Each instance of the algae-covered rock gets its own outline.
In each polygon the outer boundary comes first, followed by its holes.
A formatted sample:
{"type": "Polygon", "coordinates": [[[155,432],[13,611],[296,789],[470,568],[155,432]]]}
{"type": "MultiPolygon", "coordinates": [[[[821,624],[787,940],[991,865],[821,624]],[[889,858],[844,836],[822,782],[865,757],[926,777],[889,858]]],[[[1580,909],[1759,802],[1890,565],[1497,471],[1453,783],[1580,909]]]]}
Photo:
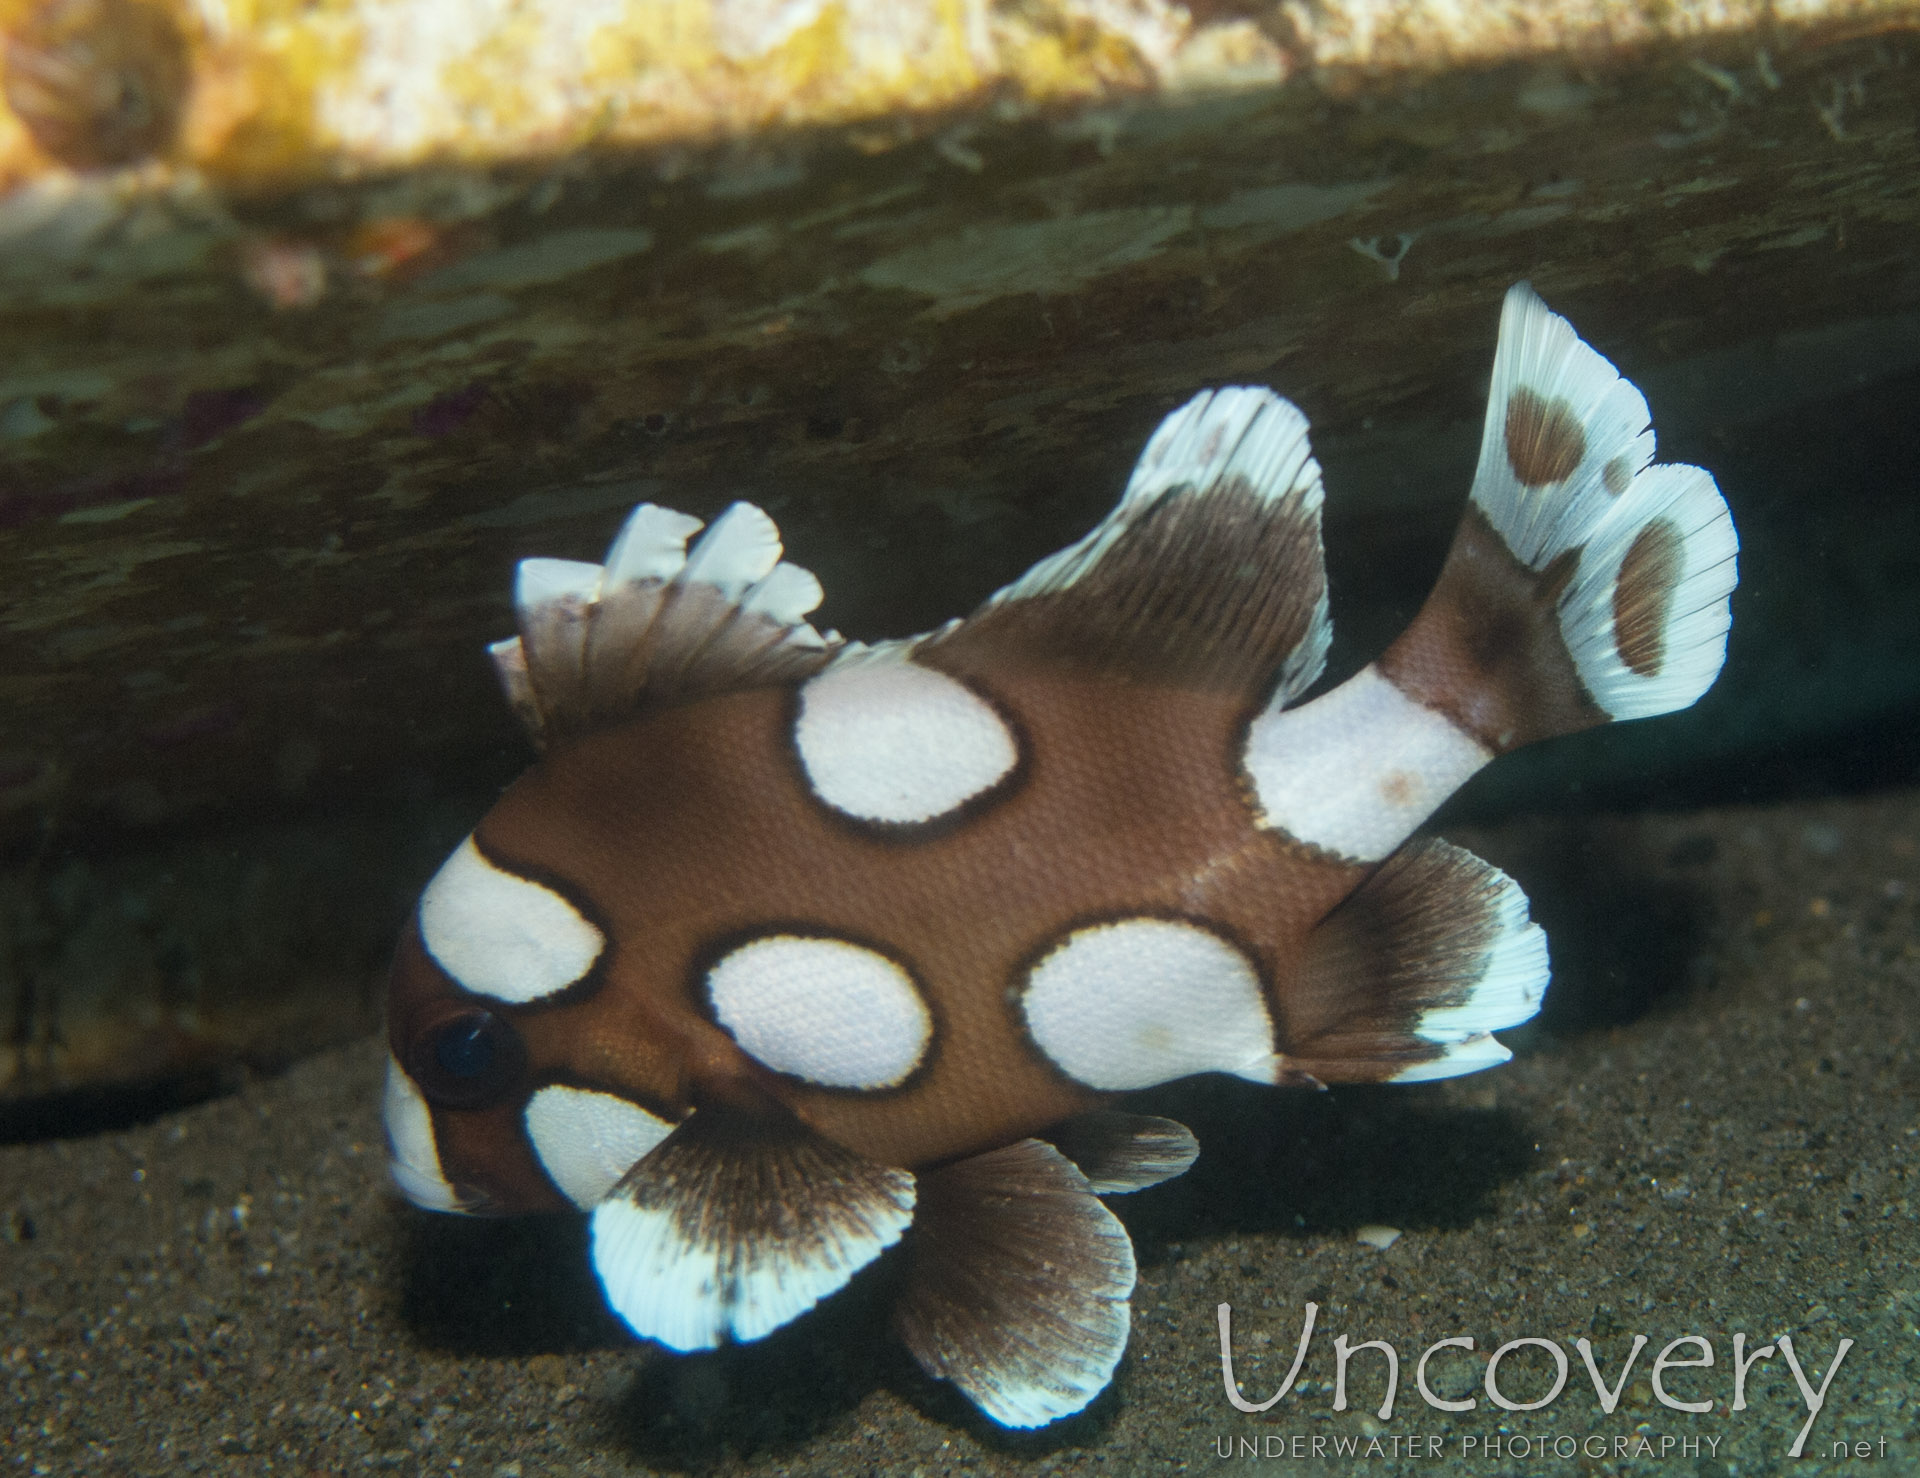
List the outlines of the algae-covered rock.
{"type": "Polygon", "coordinates": [[[593,557],[629,504],[646,497],[707,516],[738,495],[764,504],[829,591],[821,619],[859,637],[914,632],[958,613],[1098,517],[1160,414],[1206,384],[1270,383],[1308,411],[1326,476],[1338,671],[1374,653],[1421,597],[1465,493],[1502,291],[1525,277],[1648,392],[1668,457],[1717,472],[1745,541],[1731,662],[1698,714],[1558,748],[1508,770],[1509,798],[1729,772],[1787,739],[1815,748],[1915,704],[1914,510],[1888,467],[1911,469],[1920,342],[1913,4],[1690,6],[1185,5],[1154,0],[938,5],[720,0],[596,6],[12,0],[0,121],[0,837],[46,887],[64,846],[174,845],[173,828],[386,808],[425,793],[485,795],[527,758],[479,650],[507,630],[511,564],[528,553],[593,557]]]}

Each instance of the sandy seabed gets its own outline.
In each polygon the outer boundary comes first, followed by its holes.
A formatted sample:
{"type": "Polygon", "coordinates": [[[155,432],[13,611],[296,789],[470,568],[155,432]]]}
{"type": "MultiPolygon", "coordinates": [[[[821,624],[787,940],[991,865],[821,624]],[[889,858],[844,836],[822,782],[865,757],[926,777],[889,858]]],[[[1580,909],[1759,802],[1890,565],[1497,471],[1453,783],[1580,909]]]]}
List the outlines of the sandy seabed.
{"type": "Polygon", "coordinates": [[[598,1299],[579,1218],[477,1223],[414,1212],[387,1192],[378,1114],[382,1047],[365,1041],[124,1133],[0,1147],[0,1474],[415,1473],[517,1478],[579,1473],[986,1474],[1542,1472],[1731,1474],[1920,1469],[1920,1009],[1920,794],[1902,794],[1668,815],[1534,819],[1456,835],[1521,880],[1552,940],[1556,976],[1542,1020],[1508,1036],[1517,1060],[1494,1072],[1429,1087],[1282,1093],[1205,1080],[1141,1096],[1141,1105],[1192,1124],[1204,1153],[1184,1179],[1112,1203],[1133,1233],[1142,1262],[1131,1346],[1112,1387],[1085,1414],[1035,1434],[1005,1434],[918,1370],[888,1334],[891,1257],[821,1309],[759,1344],[685,1359],[632,1342],[598,1299]],[[1307,1302],[1318,1320],[1295,1388],[1260,1415],[1234,1410],[1222,1384],[1217,1306],[1231,1304],[1236,1374],[1250,1402],[1272,1395],[1293,1359],[1307,1302]],[[1401,1366],[1392,1415],[1382,1420],[1386,1355],[1353,1354],[1344,1411],[1336,1411],[1334,1337],[1392,1344],[1401,1366]],[[1823,1404],[1792,1461],[1810,1406],[1780,1354],[1752,1364],[1736,1411],[1735,1336],[1746,1358],[1784,1333],[1823,1404]],[[1571,1372],[1561,1393],[1534,1411],[1498,1409],[1485,1386],[1489,1355],[1520,1338],[1498,1361],[1493,1388],[1517,1404],[1550,1392],[1557,1348],[1571,1372]],[[1639,1334],[1648,1338],[1608,1414],[1578,1351],[1581,1338],[1610,1385],[1639,1334]],[[1455,1336],[1427,1364],[1429,1391],[1473,1410],[1437,1410],[1414,1386],[1421,1353],[1455,1336]]]}

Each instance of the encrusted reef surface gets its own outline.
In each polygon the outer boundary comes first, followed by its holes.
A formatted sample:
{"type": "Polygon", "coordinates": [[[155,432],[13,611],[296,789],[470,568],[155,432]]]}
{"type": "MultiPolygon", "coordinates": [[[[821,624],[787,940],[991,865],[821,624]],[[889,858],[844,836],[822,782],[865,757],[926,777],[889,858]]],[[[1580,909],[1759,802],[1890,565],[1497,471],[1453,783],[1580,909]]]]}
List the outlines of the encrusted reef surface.
{"type": "Polygon", "coordinates": [[[423,875],[427,849],[527,758],[479,650],[506,629],[511,563],[529,553],[594,557],[629,503],[649,497],[707,516],[738,495],[765,505],[829,590],[823,621],[865,638],[921,630],[968,607],[1100,515],[1157,418],[1201,385],[1270,383],[1306,408],[1327,473],[1338,673],[1377,651],[1425,592],[1468,482],[1500,293],[1526,276],[1649,393],[1668,456],[1715,469],[1742,529],[1744,577],[1727,675],[1696,715],[1595,737],[1496,768],[1481,805],[1559,804],[1578,786],[1620,798],[1772,784],[1863,743],[1882,768],[1920,687],[1916,506],[1903,490],[1920,450],[1918,8],[1910,4],[1649,6],[1203,5],[1036,0],[1018,5],[703,4],[587,7],[14,0],[0,7],[6,45],[0,148],[0,831],[17,925],[0,957],[0,1095],[164,1071],[286,1035],[207,1026],[252,981],[303,1022],[363,993],[373,947],[423,875]],[[209,903],[179,948],[139,918],[144,876],[204,876],[193,849],[237,849],[302,896],[309,933],[341,945],[296,969],[226,945],[237,916],[209,903]],[[93,928],[130,994],[69,984],[93,928]],[[320,853],[262,824],[336,827],[320,853]]]}
{"type": "MultiPolygon", "coordinates": [[[[1274,1092],[1224,1080],[1162,1090],[1142,1104],[1193,1123],[1203,1152],[1187,1177],[1112,1203],[1142,1252],[1130,1348],[1112,1388],[1084,1415],[1027,1437],[994,1430],[953,1390],[929,1382],[886,1332],[892,1256],[816,1312],[760,1343],[685,1359],[629,1342],[587,1275],[582,1220],[491,1222],[430,1217],[384,1193],[377,1044],[355,1043],[228,1097],[125,1131],[0,1149],[0,1441],[9,1472],[72,1475],[227,1473],[871,1475],[1435,1474],[1737,1475],[1912,1471],[1919,1458],[1920,1226],[1916,899],[1920,793],[1848,801],[1511,823],[1460,837],[1525,882],[1552,940],[1557,974],[1541,1021],[1514,1035],[1515,1063],[1475,1077],[1401,1089],[1274,1092]],[[1566,1388],[1537,1411],[1499,1411],[1486,1393],[1488,1357],[1516,1338],[1554,1342],[1571,1367],[1566,1388]],[[1216,1308],[1231,1303],[1237,1376],[1254,1402],[1274,1394],[1292,1361],[1306,1302],[1318,1324],[1296,1388],[1261,1417],[1233,1410],[1222,1389],[1216,1308]],[[1733,1362],[1786,1334],[1824,1406],[1815,1420],[1778,1351],[1753,1367],[1737,1410],[1733,1362]],[[1389,1418],[1381,1352],[1356,1353],[1336,1412],[1334,1338],[1391,1343],[1402,1363],[1389,1418]],[[1710,1343],[1715,1364],[1653,1369],[1660,1352],[1687,1336],[1710,1343]],[[1458,1337],[1426,1365],[1427,1388],[1474,1410],[1438,1411],[1414,1387],[1421,1352],[1458,1337]],[[1584,1338],[1619,1405],[1605,1412],[1574,1343],[1584,1338]]],[[[1502,1354],[1494,1382],[1507,1401],[1537,1403],[1551,1391],[1552,1356],[1541,1343],[1502,1354]]]]}
{"type": "Polygon", "coordinates": [[[489,162],[590,148],[677,144],[798,124],[856,123],[998,102],[1087,101],[1119,94],[1267,86],[1304,73],[1357,76],[1455,66],[1566,48],[1614,50],[1783,26],[1834,25],[1870,32],[1904,21],[1910,0],[1554,0],[1462,6],[1423,0],[786,0],[526,0],[0,0],[8,53],[0,131],[0,184],[39,175],[51,160],[84,168],[160,159],[271,187],[298,176],[411,166],[433,158],[489,162]]]}
{"type": "Polygon", "coordinates": [[[6,644],[0,795],[10,835],[100,821],[142,824],[330,796],[354,800],[418,774],[489,785],[520,758],[477,647],[504,630],[507,577],[519,554],[595,554],[624,507],[647,496],[708,514],[737,494],[765,503],[830,591],[826,618],[859,635],[907,632],[954,614],[1099,515],[1158,416],[1197,387],[1242,379],[1272,383],[1308,410],[1326,464],[1342,633],[1372,641],[1416,601],[1466,485],[1500,292],[1525,276],[1648,389],[1669,454],[1719,470],[1752,553],[1723,711],[1788,704],[1805,725],[1885,705],[1896,664],[1870,664],[1879,681],[1773,696],[1784,650],[1818,655],[1837,625],[1804,578],[1771,577],[1759,560],[1775,542],[1800,553],[1814,526],[1846,584],[1850,637],[1912,644],[1880,589],[1912,528],[1911,508],[1833,509],[1828,452],[1847,438],[1816,410],[1838,391],[1910,389],[1920,366],[1920,149],[1913,131],[1920,50],[1893,9],[1842,25],[1646,36],[1644,46],[1373,77],[1325,67],[1200,95],[1110,82],[1081,104],[987,88],[945,111],[765,128],[721,142],[591,147],[510,163],[330,159],[348,179],[264,178],[164,162],[79,174],[48,165],[0,200],[6,362],[0,369],[0,628],[6,644]]]}

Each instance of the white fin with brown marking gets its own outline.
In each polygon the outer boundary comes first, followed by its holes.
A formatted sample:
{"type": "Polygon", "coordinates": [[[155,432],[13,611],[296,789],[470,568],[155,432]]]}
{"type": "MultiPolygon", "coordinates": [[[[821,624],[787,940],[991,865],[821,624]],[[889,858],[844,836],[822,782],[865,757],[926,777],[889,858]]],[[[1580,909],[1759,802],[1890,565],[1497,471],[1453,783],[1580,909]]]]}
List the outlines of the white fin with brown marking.
{"type": "Polygon", "coordinates": [[[1282,1048],[1286,1064],[1321,1081],[1418,1081],[1473,1072],[1508,1060],[1511,1054],[1490,1033],[1520,1024],[1537,1014],[1550,976],[1545,934],[1530,921],[1526,897],[1510,877],[1470,853],[1436,838],[1422,838],[1400,849],[1314,930],[1298,975],[1281,992],[1281,1011],[1287,1025],[1282,1048]]]}
{"type": "Polygon", "coordinates": [[[838,1146],[776,1109],[757,1114],[711,1105],[698,1109],[633,1166],[591,1214],[592,1259],[609,1303],[637,1334],[683,1351],[758,1339],[816,1305],[898,1240],[914,1217],[915,1177],[904,1170],[882,1167],[838,1146]]]}
{"type": "Polygon", "coordinates": [[[541,747],[656,707],[709,693],[791,680],[820,669],[841,642],[836,633],[820,634],[804,619],[822,600],[819,583],[808,571],[782,561],[779,533],[769,516],[749,503],[734,503],[689,547],[701,520],[650,504],[637,506],[611,546],[605,564],[549,559],[524,559],[519,567],[514,600],[520,635],[489,647],[507,700],[541,747]]]}
{"type": "Polygon", "coordinates": [[[1472,501],[1518,561],[1543,575],[1558,558],[1577,556],[1571,582],[1552,578],[1561,633],[1587,695],[1610,720],[1646,717],[1688,707],[1710,687],[1723,664],[1738,543],[1729,512],[1709,472],[1680,464],[1651,465],[1655,440],[1644,397],[1522,282],[1507,292],[1472,501]]]}
{"type": "Polygon", "coordinates": [[[1655,443],[1648,407],[1642,394],[1523,282],[1510,287],[1504,300],[1480,455],[1470,497],[1514,554],[1528,569],[1541,570],[1562,552],[1582,546],[1618,496],[1652,460],[1655,443]]]}
{"type": "Polygon", "coordinates": [[[928,646],[971,643],[1129,676],[1274,694],[1276,703],[1289,701],[1319,677],[1330,639],[1321,536],[1322,485],[1301,411],[1265,388],[1234,387],[1201,393],[1166,418],[1148,442],[1120,501],[1106,519],[1080,541],[1043,560],[964,621],[927,637],[928,646]]]}
{"type": "Polygon", "coordinates": [[[1131,1240],[1073,1163],[1051,1145],[1030,1138],[921,1175],[919,1213],[908,1253],[907,1283],[895,1313],[896,1325],[909,1350],[929,1374],[952,1382],[993,1420],[1007,1427],[1035,1428],[1079,1411],[1106,1387],[1127,1343],[1136,1270],[1131,1240]]]}
{"type": "Polygon", "coordinates": [[[1690,706],[1712,685],[1723,665],[1731,620],[1730,597],[1737,582],[1737,538],[1728,509],[1709,473],[1695,466],[1662,464],[1645,469],[1588,538],[1572,582],[1560,605],[1562,627],[1582,682],[1596,703],[1616,720],[1654,716],[1690,706]]]}
{"type": "Polygon", "coordinates": [[[1696,467],[1649,464],[1655,445],[1643,396],[1523,283],[1506,294],[1481,452],[1470,502],[1436,586],[1414,622],[1382,657],[1342,685],[1297,708],[1260,714],[1251,725],[1242,760],[1261,823],[1350,861],[1381,861],[1480,766],[1511,749],[1613,720],[1649,716],[1689,705],[1708,689],[1723,664],[1738,546],[1731,519],[1710,475],[1696,467]]]}

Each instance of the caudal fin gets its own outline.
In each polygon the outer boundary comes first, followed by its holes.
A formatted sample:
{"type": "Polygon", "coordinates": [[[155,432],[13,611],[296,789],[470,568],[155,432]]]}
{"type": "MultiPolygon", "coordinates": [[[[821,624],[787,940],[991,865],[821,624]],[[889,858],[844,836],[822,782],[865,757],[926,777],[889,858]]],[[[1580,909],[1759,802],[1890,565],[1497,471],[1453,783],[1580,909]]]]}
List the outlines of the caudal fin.
{"type": "Polygon", "coordinates": [[[1650,465],[1655,442],[1643,396],[1523,283],[1506,295],[1478,468],[1468,509],[1439,582],[1420,616],[1378,665],[1407,696],[1448,716],[1491,753],[1609,721],[1650,716],[1689,706],[1707,690],[1723,665],[1738,541],[1729,512],[1709,473],[1695,466],[1650,465]]]}

